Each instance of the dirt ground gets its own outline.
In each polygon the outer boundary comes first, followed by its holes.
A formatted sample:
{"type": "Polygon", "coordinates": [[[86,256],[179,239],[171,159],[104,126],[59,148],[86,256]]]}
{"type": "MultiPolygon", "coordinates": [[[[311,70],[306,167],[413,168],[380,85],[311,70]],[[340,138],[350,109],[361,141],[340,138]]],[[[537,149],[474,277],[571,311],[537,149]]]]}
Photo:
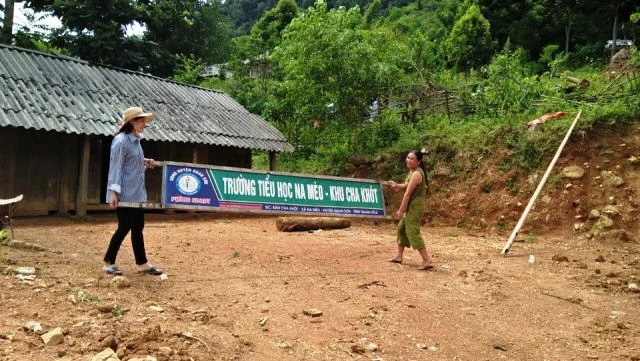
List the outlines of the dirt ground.
{"type": "Polygon", "coordinates": [[[101,260],[109,238],[116,226],[114,214],[78,219],[66,217],[22,218],[16,223],[16,239],[45,247],[40,251],[2,246],[4,275],[0,276],[0,360],[89,360],[110,345],[122,360],[152,356],[160,360],[635,360],[640,361],[640,293],[633,292],[631,284],[640,284],[640,247],[637,243],[588,239],[577,232],[551,233],[515,242],[507,258],[499,254],[507,236],[458,228],[423,227],[422,231],[437,266],[431,271],[417,271],[421,259],[415,250],[407,250],[403,265],[387,262],[395,248],[395,223],[354,220],[351,228],[313,232],[278,233],[274,217],[226,217],[214,214],[148,214],[145,234],[149,259],[165,270],[168,278],[136,274],[128,238],[123,245],[118,262],[131,286],[120,289],[110,284],[113,277],[102,274],[101,260]],[[60,326],[65,335],[63,344],[46,347],[38,334],[24,328],[29,321],[40,322],[43,333],[60,326]],[[34,266],[37,274],[35,280],[21,280],[10,270],[17,266],[34,266]],[[323,314],[314,318],[303,313],[315,309],[323,314]],[[535,255],[535,264],[529,264],[530,255],[535,255]]]}

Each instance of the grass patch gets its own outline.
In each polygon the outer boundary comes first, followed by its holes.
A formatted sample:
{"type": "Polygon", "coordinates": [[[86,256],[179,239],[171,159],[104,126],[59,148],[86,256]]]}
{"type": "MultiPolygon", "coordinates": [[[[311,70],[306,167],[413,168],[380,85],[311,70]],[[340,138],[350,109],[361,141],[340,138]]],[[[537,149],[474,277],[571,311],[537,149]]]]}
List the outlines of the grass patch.
{"type": "Polygon", "coordinates": [[[547,184],[551,187],[554,187],[562,184],[565,178],[561,173],[557,173],[557,174],[550,175],[547,180],[547,184]]]}
{"type": "Polygon", "coordinates": [[[455,232],[447,232],[443,235],[446,237],[454,238],[459,236],[459,234],[455,232]]]}
{"type": "Polygon", "coordinates": [[[76,300],[79,302],[91,304],[96,304],[100,302],[101,302],[100,298],[94,295],[88,293],[82,290],[77,290],[72,293],[76,300]]]}
{"type": "Polygon", "coordinates": [[[512,168],[512,166],[510,158],[504,158],[500,163],[498,167],[499,170],[503,172],[507,172],[511,170],[512,168]]]}
{"type": "Polygon", "coordinates": [[[6,245],[10,243],[10,239],[9,232],[7,229],[1,229],[0,232],[0,244],[2,245],[6,245]]]}
{"type": "Polygon", "coordinates": [[[0,251],[0,264],[4,264],[7,260],[6,254],[4,252],[0,251]]]}
{"type": "Polygon", "coordinates": [[[115,317],[121,317],[125,315],[129,310],[121,307],[117,305],[114,305],[111,310],[111,314],[115,317]]]}
{"type": "Polygon", "coordinates": [[[515,176],[510,176],[505,182],[505,186],[511,193],[513,195],[517,194],[519,191],[519,187],[517,183],[517,177],[515,176]]]}
{"type": "Polygon", "coordinates": [[[533,234],[527,234],[526,236],[525,234],[524,241],[527,243],[535,243],[537,239],[537,236],[533,234]]]}

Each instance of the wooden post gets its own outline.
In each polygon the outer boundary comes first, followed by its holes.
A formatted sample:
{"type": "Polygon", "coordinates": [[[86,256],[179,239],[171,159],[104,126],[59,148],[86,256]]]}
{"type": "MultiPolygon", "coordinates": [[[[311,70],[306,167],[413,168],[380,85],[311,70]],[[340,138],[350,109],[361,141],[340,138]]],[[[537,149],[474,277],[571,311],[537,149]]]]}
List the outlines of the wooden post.
{"type": "Polygon", "coordinates": [[[88,191],[89,165],[90,155],[90,145],[91,135],[84,135],[83,140],[83,144],[82,151],[79,174],[77,194],[76,201],[76,215],[85,216],[87,211],[88,191]]]}
{"type": "MultiPolygon", "coordinates": [[[[8,157],[4,158],[2,166],[8,176],[2,181],[6,183],[7,196],[16,193],[16,187],[20,180],[25,180],[24,176],[18,176],[17,169],[18,158],[24,159],[24,153],[19,151],[19,147],[20,141],[24,139],[21,132],[16,128],[13,129],[9,128],[3,128],[2,132],[9,133],[1,139],[6,142],[6,148],[7,152],[5,153],[8,157]]],[[[22,186],[18,189],[23,193],[27,193],[28,189],[22,186]]]]}
{"type": "Polygon", "coordinates": [[[192,163],[194,164],[198,164],[198,145],[196,144],[195,143],[192,147],[192,163]]]}
{"type": "Polygon", "coordinates": [[[610,64],[613,63],[613,58],[616,52],[617,29],[618,18],[620,1],[616,0],[615,13],[614,21],[613,26],[613,32],[612,37],[613,45],[610,50],[610,64]]]}
{"type": "Polygon", "coordinates": [[[67,140],[69,136],[65,134],[61,136],[61,140],[60,149],[58,179],[59,184],[58,203],[58,214],[67,214],[69,207],[69,173],[67,163],[68,158],[70,154],[67,140]]]}
{"type": "Polygon", "coordinates": [[[446,89],[444,90],[445,96],[445,102],[447,114],[449,121],[449,125],[453,124],[452,123],[450,110],[449,101],[449,97],[448,90],[446,89]]]}
{"type": "Polygon", "coordinates": [[[581,115],[581,110],[580,110],[570,127],[566,135],[556,153],[534,193],[519,220],[510,237],[506,243],[501,253],[505,256],[507,254],[511,245],[515,239],[527,216],[538,197],[546,181],[559,157],[577,122],[581,115]]]}
{"type": "MultiPolygon", "coordinates": [[[[192,147],[192,163],[194,164],[198,164],[198,154],[199,156],[198,148],[198,144],[193,144],[192,147]]],[[[196,214],[196,211],[194,210],[189,210],[188,213],[191,214],[196,214]]],[[[164,196],[163,194],[161,198],[164,196]]]]}
{"type": "Polygon", "coordinates": [[[269,170],[272,171],[276,171],[277,166],[276,161],[276,152],[274,151],[270,151],[269,154],[269,170]]]}

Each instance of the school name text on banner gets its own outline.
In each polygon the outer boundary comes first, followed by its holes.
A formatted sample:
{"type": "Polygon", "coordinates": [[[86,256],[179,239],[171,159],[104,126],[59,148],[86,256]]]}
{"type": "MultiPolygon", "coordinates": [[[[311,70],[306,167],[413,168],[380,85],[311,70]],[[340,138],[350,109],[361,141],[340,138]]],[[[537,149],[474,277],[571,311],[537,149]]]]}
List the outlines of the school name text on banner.
{"type": "Polygon", "coordinates": [[[241,211],[245,210],[262,213],[285,213],[361,217],[386,217],[381,182],[372,180],[330,177],[274,172],[265,172],[236,168],[208,166],[182,163],[165,162],[163,178],[163,208],[221,209],[241,211]]]}

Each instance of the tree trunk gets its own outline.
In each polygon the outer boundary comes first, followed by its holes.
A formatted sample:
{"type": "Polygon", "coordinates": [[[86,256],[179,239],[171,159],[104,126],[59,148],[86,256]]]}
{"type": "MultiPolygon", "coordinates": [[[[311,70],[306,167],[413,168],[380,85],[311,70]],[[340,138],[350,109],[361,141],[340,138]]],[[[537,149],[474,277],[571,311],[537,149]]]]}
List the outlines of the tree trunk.
{"type": "Polygon", "coordinates": [[[323,229],[336,229],[347,228],[351,226],[351,222],[347,219],[337,218],[313,217],[314,218],[306,217],[279,217],[276,221],[277,230],[285,232],[305,231],[323,229]]]}
{"type": "Polygon", "coordinates": [[[569,76],[567,76],[566,79],[569,82],[583,88],[589,87],[590,83],[587,79],[581,79],[569,76]]]}
{"type": "Polygon", "coordinates": [[[615,55],[616,50],[617,30],[617,26],[620,1],[618,0],[616,2],[615,14],[613,28],[612,41],[613,39],[613,45],[611,48],[611,57],[610,61],[612,64],[613,60],[613,56],[615,55]]]}
{"type": "Polygon", "coordinates": [[[569,54],[570,35],[571,27],[571,21],[569,21],[565,26],[565,56],[568,56],[569,54]]]}
{"type": "Polygon", "coordinates": [[[3,24],[2,32],[0,35],[0,42],[10,45],[12,37],[14,12],[14,0],[6,0],[5,3],[4,19],[3,24]]]}

